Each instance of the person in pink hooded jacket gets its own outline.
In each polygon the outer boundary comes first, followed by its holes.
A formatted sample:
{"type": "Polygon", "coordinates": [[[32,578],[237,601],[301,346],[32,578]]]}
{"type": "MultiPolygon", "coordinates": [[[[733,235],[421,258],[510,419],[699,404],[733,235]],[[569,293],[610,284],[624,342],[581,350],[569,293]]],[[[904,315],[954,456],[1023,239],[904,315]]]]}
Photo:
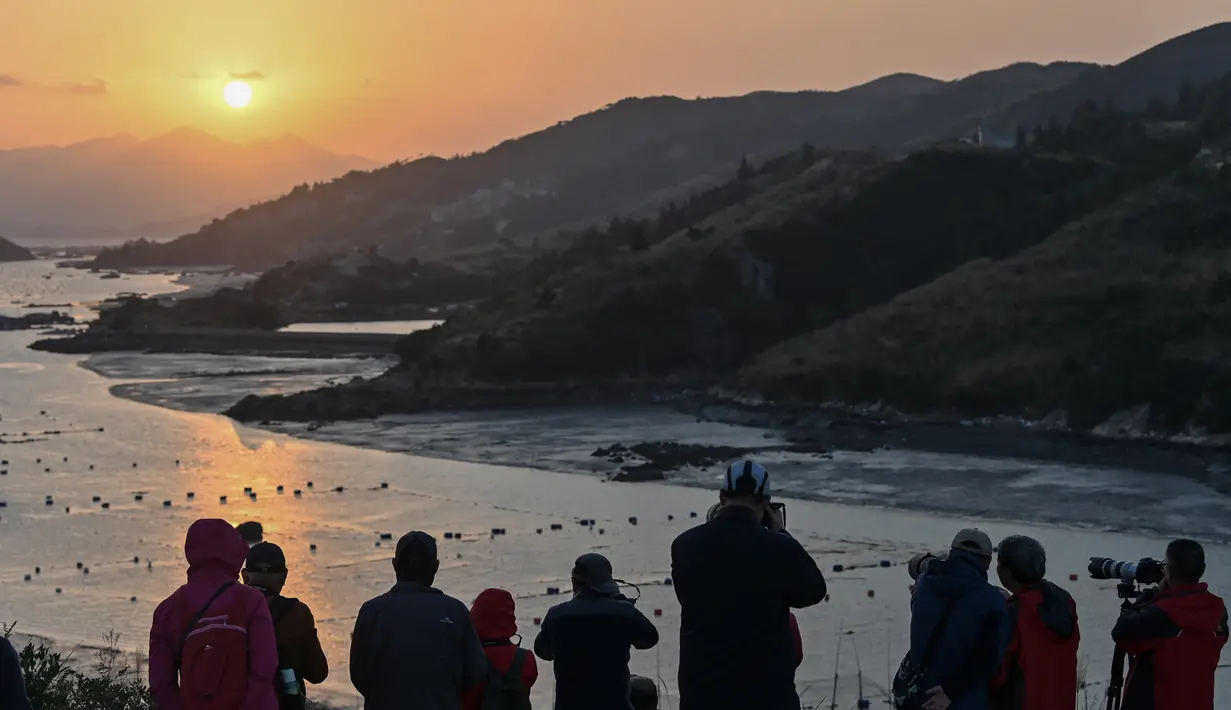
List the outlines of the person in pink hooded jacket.
{"type": "Polygon", "coordinates": [[[236,583],[249,548],[232,525],[221,519],[201,519],[191,525],[186,536],[185,553],[188,563],[187,582],[155,609],[150,635],[149,675],[151,692],[157,710],[181,710],[179,659],[183,650],[188,623],[208,603],[210,609],[240,609],[245,611],[248,666],[243,701],[237,710],[279,710],[274,684],[278,661],[274,628],[267,603],[259,590],[236,583]]]}

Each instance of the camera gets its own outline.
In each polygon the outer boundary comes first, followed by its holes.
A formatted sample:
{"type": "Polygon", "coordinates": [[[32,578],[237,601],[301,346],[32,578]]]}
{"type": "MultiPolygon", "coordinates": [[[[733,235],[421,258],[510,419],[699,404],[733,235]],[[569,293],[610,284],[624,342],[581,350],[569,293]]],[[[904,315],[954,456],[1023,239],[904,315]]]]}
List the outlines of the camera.
{"type": "Polygon", "coordinates": [[[1111,558],[1099,557],[1092,557],[1088,570],[1092,578],[1102,580],[1116,579],[1126,584],[1136,583],[1146,585],[1161,583],[1163,577],[1163,565],[1160,561],[1150,558],[1143,558],[1137,562],[1118,561],[1111,558]]]}
{"type": "MultiPolygon", "coordinates": [[[[786,507],[784,503],[778,502],[771,502],[770,505],[778,514],[784,528],[786,527],[786,507]]],[[[768,515],[762,517],[761,524],[767,528],[772,528],[768,515]]]]}
{"type": "Polygon", "coordinates": [[[925,574],[931,562],[941,558],[931,553],[922,553],[912,558],[908,563],[908,573],[912,580],[917,580],[919,576],[925,574]]]}

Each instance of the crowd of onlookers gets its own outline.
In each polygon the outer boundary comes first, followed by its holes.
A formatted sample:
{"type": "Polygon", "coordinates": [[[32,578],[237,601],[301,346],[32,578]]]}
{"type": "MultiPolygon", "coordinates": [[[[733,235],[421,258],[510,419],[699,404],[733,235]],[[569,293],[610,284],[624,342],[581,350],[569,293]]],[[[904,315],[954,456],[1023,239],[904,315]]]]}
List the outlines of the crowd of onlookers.
{"type": "MultiPolygon", "coordinates": [[[[397,541],[393,562],[396,585],[363,605],[358,614],[350,646],[350,679],[368,710],[524,710],[531,707],[530,690],[538,678],[537,658],[554,664],[556,710],[646,710],[658,707],[658,684],[629,672],[630,649],[650,649],[659,642],[659,631],[624,593],[608,559],[597,553],[582,554],[571,569],[572,598],[549,609],[530,650],[521,648],[513,596],[503,589],[486,589],[468,607],[433,586],[440,563],[435,538],[415,530],[397,541]]],[[[910,647],[893,682],[894,706],[911,710],[1076,710],[1079,630],[1075,601],[1046,577],[1046,551],[1031,537],[1011,536],[996,545],[977,528],[959,531],[947,553],[913,558],[910,647]],[[988,582],[993,562],[1002,588],[988,582]]],[[[678,692],[680,710],[800,710],[794,677],[804,653],[792,610],[816,605],[827,597],[826,581],[814,560],[785,529],[781,508],[770,504],[768,471],[756,462],[742,461],[728,467],[718,501],[703,524],[682,533],[671,546],[672,580],[681,610],[678,692]]],[[[149,685],[158,710],[303,710],[307,683],[322,683],[330,672],[307,604],[280,594],[289,574],[282,549],[261,539],[260,525],[202,518],[189,527],[186,539],[187,581],[155,609],[150,635],[149,685]]],[[[1214,674],[1228,636],[1226,607],[1203,583],[1204,550],[1192,540],[1176,540],[1167,546],[1162,583],[1125,608],[1111,636],[1130,659],[1121,710],[1213,710],[1214,674]]],[[[17,658],[7,641],[0,640],[0,709],[29,710],[17,658]]]]}

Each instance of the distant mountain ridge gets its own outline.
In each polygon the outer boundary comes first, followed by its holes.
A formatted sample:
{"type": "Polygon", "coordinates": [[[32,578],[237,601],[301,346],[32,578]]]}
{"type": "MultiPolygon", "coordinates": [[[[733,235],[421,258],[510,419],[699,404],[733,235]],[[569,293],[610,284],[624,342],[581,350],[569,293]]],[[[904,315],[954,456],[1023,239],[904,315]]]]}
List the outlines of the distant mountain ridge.
{"type": "Polygon", "coordinates": [[[103,253],[98,266],[161,265],[216,263],[259,269],[355,246],[378,246],[389,257],[428,259],[501,242],[536,243],[560,230],[606,221],[614,216],[646,214],[728,178],[743,155],[768,157],[808,144],[829,149],[877,149],[896,156],[942,141],[970,137],[981,125],[992,144],[1012,142],[1017,127],[1054,114],[1064,121],[1080,103],[1125,101],[1133,109],[1148,96],[1171,102],[1182,84],[1231,71],[1231,26],[1230,22],[1178,37],[1111,68],[1074,62],[1020,63],[947,82],[910,74],[896,74],[839,92],[759,92],[737,97],[690,100],[673,97],[630,98],[499,145],[483,153],[450,160],[430,158],[351,175],[236,212],[165,245],[137,244],[103,253]]]}
{"type": "Polygon", "coordinates": [[[335,155],[290,135],[240,146],[194,129],[180,128],[144,141],[126,133],[64,146],[44,146],[0,151],[0,230],[17,239],[54,242],[61,235],[73,241],[121,236],[169,237],[188,225],[199,226],[203,221],[265,196],[281,194],[297,184],[330,178],[352,170],[374,167],[373,162],[357,156],[335,155]],[[171,231],[153,232],[161,222],[171,231]]]}
{"type": "Polygon", "coordinates": [[[691,100],[667,96],[626,99],[534,133],[502,143],[485,152],[452,160],[428,158],[353,175],[240,211],[166,245],[138,245],[103,254],[99,266],[223,263],[262,269],[318,253],[360,245],[379,245],[393,256],[426,258],[504,240],[531,239],[558,229],[652,209],[728,178],[742,154],[769,156],[791,150],[806,142],[825,147],[856,148],[879,146],[891,151],[941,134],[954,125],[1038,91],[1062,85],[1090,67],[1086,65],[1056,65],[1024,71],[1019,65],[950,82],[901,74],[838,92],[756,92],[745,96],[691,100]],[[1007,71],[1001,80],[987,80],[1007,71]]]}

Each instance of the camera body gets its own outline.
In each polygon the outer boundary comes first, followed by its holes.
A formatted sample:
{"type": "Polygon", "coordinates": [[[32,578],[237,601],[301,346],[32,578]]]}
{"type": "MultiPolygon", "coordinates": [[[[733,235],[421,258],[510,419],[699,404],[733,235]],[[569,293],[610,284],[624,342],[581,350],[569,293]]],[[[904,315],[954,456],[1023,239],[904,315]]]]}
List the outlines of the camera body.
{"type": "Polygon", "coordinates": [[[1132,584],[1153,585],[1162,582],[1164,573],[1162,562],[1147,557],[1135,562],[1118,561],[1111,558],[1099,557],[1092,557],[1088,570],[1093,579],[1106,580],[1114,579],[1126,584],[1132,584]]]}

